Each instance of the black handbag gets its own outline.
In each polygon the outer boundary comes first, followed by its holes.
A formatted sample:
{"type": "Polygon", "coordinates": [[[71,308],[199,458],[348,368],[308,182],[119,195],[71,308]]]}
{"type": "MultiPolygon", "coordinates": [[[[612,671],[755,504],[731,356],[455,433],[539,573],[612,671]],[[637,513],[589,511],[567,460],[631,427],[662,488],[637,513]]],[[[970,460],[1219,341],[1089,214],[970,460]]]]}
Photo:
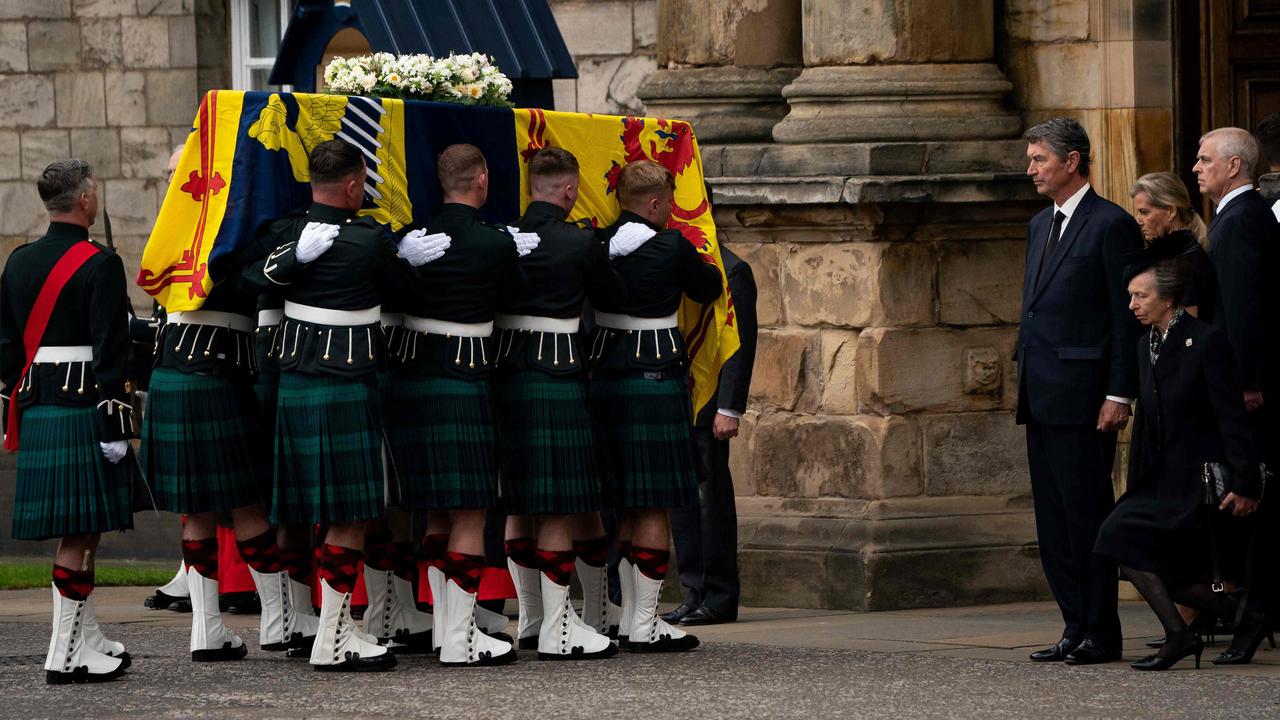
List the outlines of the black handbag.
{"type": "MultiPolygon", "coordinates": [[[[1218,510],[1233,484],[1233,472],[1229,466],[1220,462],[1206,462],[1202,468],[1203,498],[1202,502],[1209,530],[1208,539],[1212,569],[1211,589],[1216,593],[1225,592],[1217,543],[1218,510]]],[[[1245,558],[1243,577],[1247,584],[1238,602],[1236,614],[1231,625],[1232,629],[1240,627],[1246,610],[1252,582],[1254,558],[1259,535],[1256,521],[1250,532],[1245,558]]],[[[1260,463],[1259,503],[1261,503],[1271,474],[1265,463],[1260,463]]]]}
{"type": "MultiPolygon", "coordinates": [[[[1202,478],[1203,490],[1202,505],[1218,507],[1230,492],[1234,482],[1234,472],[1227,464],[1220,462],[1205,462],[1202,468],[1202,478]]],[[[1260,484],[1258,501],[1261,502],[1263,496],[1271,474],[1265,463],[1259,463],[1260,484]]]]}

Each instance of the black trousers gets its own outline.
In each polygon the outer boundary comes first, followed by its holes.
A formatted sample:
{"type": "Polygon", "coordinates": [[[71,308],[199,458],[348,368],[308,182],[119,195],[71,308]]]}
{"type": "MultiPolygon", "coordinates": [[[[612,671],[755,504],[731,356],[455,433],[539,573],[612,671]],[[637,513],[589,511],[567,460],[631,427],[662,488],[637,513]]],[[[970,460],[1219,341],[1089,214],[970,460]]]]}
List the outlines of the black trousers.
{"type": "Polygon", "coordinates": [[[1046,578],[1064,619],[1063,637],[1075,640],[1090,639],[1118,647],[1121,637],[1117,606],[1117,570],[1113,561],[1092,552],[1100,526],[1113,509],[1115,502],[1111,473],[1116,447],[1116,433],[1100,433],[1090,426],[1053,426],[1032,421],[1027,426],[1027,442],[1040,556],[1046,578]]]}
{"type": "MultiPolygon", "coordinates": [[[[1251,587],[1248,604],[1250,609],[1268,614],[1273,622],[1280,618],[1280,521],[1280,483],[1274,483],[1264,489],[1263,501],[1253,519],[1257,526],[1251,536],[1253,559],[1253,576],[1244,580],[1251,587]]],[[[1265,395],[1268,404],[1248,415],[1261,460],[1271,473],[1280,475],[1280,420],[1280,414],[1272,403],[1277,402],[1277,392],[1268,391],[1265,395]]]]}
{"type": "Polygon", "coordinates": [[[670,517],[680,580],[686,591],[685,603],[694,608],[705,606],[728,618],[736,618],[738,613],[740,586],[737,550],[737,526],[735,496],[729,465],[729,441],[715,439],[710,427],[695,427],[694,432],[700,461],[699,506],[671,510],[670,517]]]}

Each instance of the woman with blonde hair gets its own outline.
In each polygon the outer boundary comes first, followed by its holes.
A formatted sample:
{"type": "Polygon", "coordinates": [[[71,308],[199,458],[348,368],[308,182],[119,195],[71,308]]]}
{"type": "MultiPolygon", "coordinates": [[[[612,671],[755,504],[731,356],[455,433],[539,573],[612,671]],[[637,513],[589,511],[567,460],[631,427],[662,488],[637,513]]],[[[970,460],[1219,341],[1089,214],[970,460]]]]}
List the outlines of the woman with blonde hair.
{"type": "Polygon", "coordinates": [[[1183,297],[1178,299],[1189,313],[1207,322],[1212,322],[1217,303],[1218,287],[1216,273],[1206,250],[1208,234],[1206,225],[1192,207],[1187,188],[1175,174],[1168,172],[1157,172],[1141,176],[1131,187],[1130,194],[1135,204],[1135,216],[1147,246],[1162,245],[1177,246],[1176,253],[1185,257],[1190,264],[1192,272],[1183,297]]]}

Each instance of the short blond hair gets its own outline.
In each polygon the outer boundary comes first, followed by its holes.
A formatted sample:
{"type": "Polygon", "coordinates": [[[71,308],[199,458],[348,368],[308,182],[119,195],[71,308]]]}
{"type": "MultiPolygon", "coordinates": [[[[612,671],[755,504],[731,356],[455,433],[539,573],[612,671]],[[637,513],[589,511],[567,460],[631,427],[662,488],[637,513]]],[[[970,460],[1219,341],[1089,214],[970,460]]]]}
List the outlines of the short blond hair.
{"type": "Polygon", "coordinates": [[[625,165],[619,174],[617,192],[620,205],[625,206],[642,203],[652,197],[657,197],[674,192],[676,187],[675,178],[668,169],[657,163],[647,160],[637,160],[625,165]]]}
{"type": "Polygon", "coordinates": [[[1160,208],[1173,209],[1181,222],[1196,235],[1197,239],[1203,246],[1207,247],[1207,227],[1193,208],[1187,188],[1178,176],[1170,172],[1156,172],[1141,176],[1131,187],[1130,198],[1140,193],[1146,193],[1152,204],[1160,208]]]}

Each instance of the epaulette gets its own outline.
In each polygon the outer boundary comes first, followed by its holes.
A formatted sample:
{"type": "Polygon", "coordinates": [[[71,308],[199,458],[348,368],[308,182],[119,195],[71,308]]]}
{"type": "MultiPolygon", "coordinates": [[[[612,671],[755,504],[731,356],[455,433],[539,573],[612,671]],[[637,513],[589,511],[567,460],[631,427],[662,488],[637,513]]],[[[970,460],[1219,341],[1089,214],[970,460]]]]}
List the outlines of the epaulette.
{"type": "Polygon", "coordinates": [[[117,254],[117,252],[103,243],[91,238],[88,241],[98,249],[104,253],[113,255],[117,254]]]}

